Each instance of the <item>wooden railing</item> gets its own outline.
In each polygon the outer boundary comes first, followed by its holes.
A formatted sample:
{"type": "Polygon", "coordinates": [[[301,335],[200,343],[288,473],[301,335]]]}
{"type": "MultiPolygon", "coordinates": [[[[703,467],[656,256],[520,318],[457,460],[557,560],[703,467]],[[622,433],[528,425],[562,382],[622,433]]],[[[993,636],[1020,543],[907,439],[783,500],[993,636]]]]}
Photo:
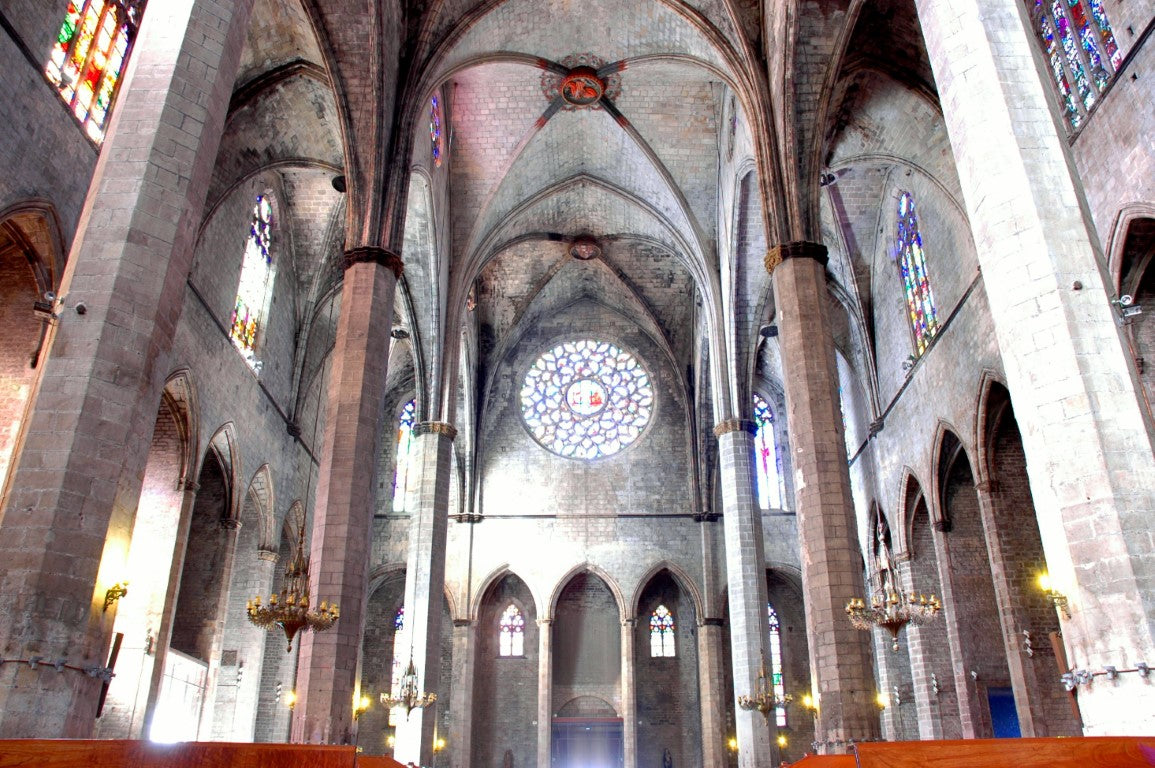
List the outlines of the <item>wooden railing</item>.
{"type": "Polygon", "coordinates": [[[798,768],[1123,768],[1152,768],[1155,764],[1155,737],[1141,738],[1105,737],[1080,737],[1076,738],[1040,738],[862,743],[855,746],[853,755],[811,756],[792,764],[798,768]]]}
{"type": "Polygon", "coordinates": [[[331,746],[202,742],[171,744],[160,744],[144,741],[112,740],[0,740],[0,768],[336,768],[404,768],[388,757],[358,757],[353,746],[331,746]]]}

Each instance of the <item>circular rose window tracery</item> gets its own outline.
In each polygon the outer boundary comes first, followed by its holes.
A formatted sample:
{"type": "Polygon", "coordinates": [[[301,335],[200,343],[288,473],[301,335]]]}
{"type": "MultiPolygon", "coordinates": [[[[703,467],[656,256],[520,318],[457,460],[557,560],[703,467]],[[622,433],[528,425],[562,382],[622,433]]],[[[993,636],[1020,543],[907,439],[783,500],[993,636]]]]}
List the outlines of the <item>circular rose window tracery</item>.
{"type": "Polygon", "coordinates": [[[561,343],[538,358],[526,375],[521,392],[521,401],[524,419],[536,441],[548,450],[567,458],[592,459],[613,455],[634,442],[649,422],[652,414],[654,395],[649,376],[634,356],[607,342],[586,339],[561,343]]]}

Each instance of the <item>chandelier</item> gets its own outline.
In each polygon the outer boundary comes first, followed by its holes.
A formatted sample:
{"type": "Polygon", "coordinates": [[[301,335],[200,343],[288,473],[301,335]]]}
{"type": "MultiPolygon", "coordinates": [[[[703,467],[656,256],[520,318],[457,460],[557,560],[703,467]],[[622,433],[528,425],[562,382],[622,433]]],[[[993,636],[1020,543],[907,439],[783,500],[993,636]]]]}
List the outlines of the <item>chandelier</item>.
{"type": "Polygon", "coordinates": [[[877,626],[886,629],[893,639],[892,650],[896,652],[900,649],[897,637],[900,630],[908,624],[920,625],[932,620],[937,616],[942,607],[939,599],[933,594],[928,598],[923,594],[907,593],[900,590],[884,594],[875,594],[868,606],[862,598],[851,599],[847,604],[845,609],[852,625],[857,629],[868,631],[877,626]]]}
{"type": "Polygon", "coordinates": [[[286,578],[281,592],[270,594],[267,604],[263,604],[259,595],[248,601],[246,609],[249,620],[259,627],[270,630],[276,625],[284,631],[288,643],[287,651],[291,651],[294,637],[300,630],[326,631],[340,618],[339,605],[322,601],[317,609],[310,609],[308,577],[309,559],[304,553],[304,520],[300,521],[297,548],[285,574],[286,578]]]}
{"type": "Polygon", "coordinates": [[[759,677],[754,695],[746,695],[738,697],[737,702],[740,708],[747,710],[756,710],[767,716],[770,711],[786,705],[792,701],[793,697],[788,694],[779,699],[774,691],[772,682],[766,674],[764,660],[761,665],[759,677]]]}
{"type": "Polygon", "coordinates": [[[423,693],[419,691],[418,677],[412,654],[404,673],[400,679],[396,690],[390,695],[384,693],[380,694],[380,701],[383,706],[389,709],[401,707],[406,708],[406,717],[408,718],[413,709],[428,707],[437,700],[437,695],[433,693],[423,693]]]}

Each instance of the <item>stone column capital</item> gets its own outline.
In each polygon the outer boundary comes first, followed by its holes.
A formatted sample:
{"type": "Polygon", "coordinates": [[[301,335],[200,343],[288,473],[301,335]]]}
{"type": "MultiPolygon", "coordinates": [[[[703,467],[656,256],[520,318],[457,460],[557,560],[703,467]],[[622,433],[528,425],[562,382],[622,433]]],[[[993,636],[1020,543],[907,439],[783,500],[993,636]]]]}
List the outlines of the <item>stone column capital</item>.
{"type": "Polygon", "coordinates": [[[716,437],[721,437],[732,432],[744,431],[752,435],[757,433],[757,424],[751,420],[743,419],[728,419],[716,424],[713,430],[716,437]]]}
{"type": "Polygon", "coordinates": [[[793,258],[808,258],[817,261],[824,267],[828,262],[828,249],[824,244],[807,241],[794,241],[774,246],[768,249],[764,262],[766,270],[770,275],[785,260],[793,258]]]}
{"type": "Polygon", "coordinates": [[[416,437],[428,434],[438,434],[446,436],[451,441],[455,440],[457,433],[457,429],[452,425],[446,422],[430,421],[416,423],[413,428],[413,433],[416,437]]]}
{"type": "Polygon", "coordinates": [[[465,628],[472,627],[474,623],[473,619],[469,618],[456,618],[452,620],[454,628],[465,628]]]}
{"type": "Polygon", "coordinates": [[[264,548],[258,548],[257,555],[259,560],[276,563],[279,559],[279,554],[277,550],[264,548]]]}
{"type": "Polygon", "coordinates": [[[347,270],[355,264],[364,263],[373,263],[390,269],[394,274],[395,278],[399,279],[403,273],[404,263],[399,255],[382,247],[374,246],[362,246],[346,250],[343,261],[343,270],[347,270]]]}
{"type": "Polygon", "coordinates": [[[724,620],[721,618],[708,617],[700,620],[699,625],[701,627],[720,627],[724,626],[724,620]]]}
{"type": "Polygon", "coordinates": [[[540,618],[535,621],[539,627],[549,627],[552,623],[552,618],[540,618]]]}

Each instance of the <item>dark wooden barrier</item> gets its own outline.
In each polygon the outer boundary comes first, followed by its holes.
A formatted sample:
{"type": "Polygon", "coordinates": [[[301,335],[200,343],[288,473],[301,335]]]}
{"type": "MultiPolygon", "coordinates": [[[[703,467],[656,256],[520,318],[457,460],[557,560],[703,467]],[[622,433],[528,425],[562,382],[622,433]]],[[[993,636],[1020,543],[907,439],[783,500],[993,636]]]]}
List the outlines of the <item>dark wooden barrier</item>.
{"type": "Polygon", "coordinates": [[[1007,765],[1016,768],[1148,768],[1155,765],[1155,738],[1089,737],[1069,738],[1016,738],[1008,739],[863,743],[855,746],[859,768],[1002,768],[1007,765]]]}
{"type": "MultiPolygon", "coordinates": [[[[0,740],[0,768],[355,768],[355,748],[351,746],[329,746],[200,742],[173,744],[157,744],[145,741],[107,740],[0,740]]],[[[373,768],[390,768],[399,764],[376,764],[373,768]]]]}
{"type": "Polygon", "coordinates": [[[791,768],[857,768],[858,764],[856,758],[852,755],[810,755],[792,764],[791,768]]]}

